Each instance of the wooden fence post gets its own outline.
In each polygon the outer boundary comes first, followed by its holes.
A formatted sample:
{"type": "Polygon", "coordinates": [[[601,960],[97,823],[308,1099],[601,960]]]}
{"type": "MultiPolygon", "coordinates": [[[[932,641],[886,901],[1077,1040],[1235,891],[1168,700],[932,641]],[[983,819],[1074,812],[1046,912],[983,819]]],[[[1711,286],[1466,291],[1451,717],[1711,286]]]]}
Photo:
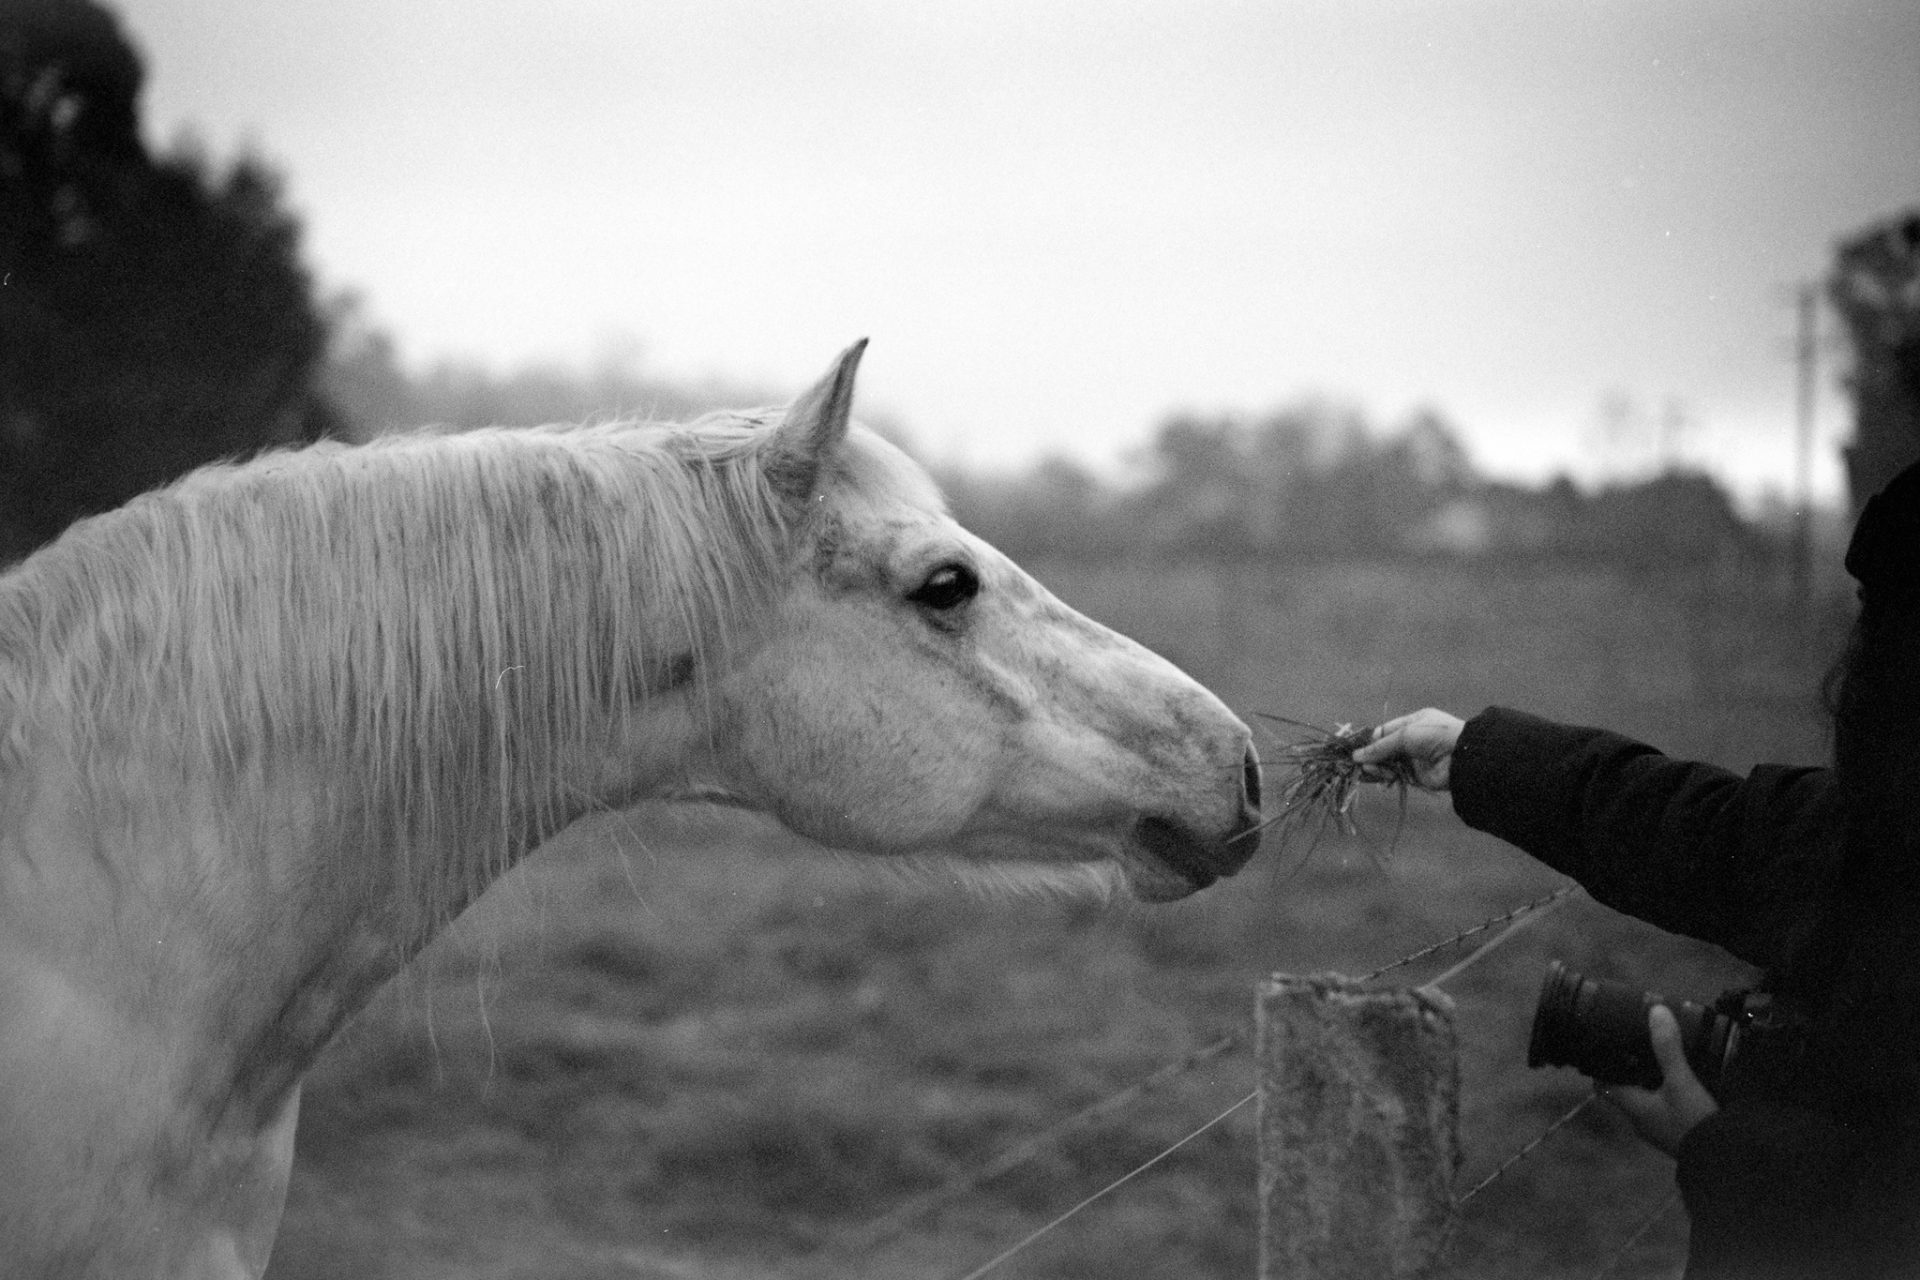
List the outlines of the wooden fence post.
{"type": "Polygon", "coordinates": [[[1258,995],[1260,1280],[1411,1280],[1435,1275],[1453,1209],[1451,1184],[1459,1162],[1457,1057],[1451,1000],[1440,992],[1368,988],[1334,973],[1308,976],[1276,975],[1261,984],[1258,995]]]}

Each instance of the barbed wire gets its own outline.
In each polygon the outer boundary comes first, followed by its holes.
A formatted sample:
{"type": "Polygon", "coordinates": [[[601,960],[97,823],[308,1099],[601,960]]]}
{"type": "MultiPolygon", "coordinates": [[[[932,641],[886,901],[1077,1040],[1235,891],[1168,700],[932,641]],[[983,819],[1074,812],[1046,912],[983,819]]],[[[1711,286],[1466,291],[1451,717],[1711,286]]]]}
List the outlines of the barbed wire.
{"type": "Polygon", "coordinates": [[[1423,989],[1437,989],[1481,961],[1485,956],[1506,943],[1525,929],[1530,928],[1573,897],[1578,891],[1577,885],[1540,900],[1528,913],[1513,921],[1500,933],[1443,973],[1423,984],[1423,989]]]}
{"type": "Polygon", "coordinates": [[[1501,1161],[1494,1169],[1463,1194],[1456,1198],[1456,1207],[1463,1206],[1503,1177],[1535,1151],[1555,1133],[1572,1121],[1596,1101],[1597,1095],[1590,1093],[1550,1123],[1544,1130],[1501,1161]]]}
{"type": "MultiPolygon", "coordinates": [[[[1371,982],[1386,974],[1419,961],[1506,922],[1557,903],[1579,892],[1581,888],[1576,884],[1568,884],[1550,893],[1521,904],[1502,914],[1491,918],[1446,939],[1436,942],[1361,976],[1358,981],[1371,982]]],[[[1438,985],[1441,978],[1425,985],[1438,985]]]]}

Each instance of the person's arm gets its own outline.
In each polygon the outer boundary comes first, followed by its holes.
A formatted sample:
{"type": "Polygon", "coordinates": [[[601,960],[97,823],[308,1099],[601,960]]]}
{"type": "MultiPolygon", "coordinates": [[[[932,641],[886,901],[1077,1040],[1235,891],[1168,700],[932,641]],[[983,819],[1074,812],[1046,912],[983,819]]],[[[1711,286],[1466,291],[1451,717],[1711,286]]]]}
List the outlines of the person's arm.
{"type": "Polygon", "coordinates": [[[1832,872],[1840,827],[1830,770],[1761,766],[1744,778],[1713,766],[1673,760],[1652,748],[1608,731],[1562,725],[1516,711],[1492,708],[1465,722],[1432,709],[1389,721],[1355,760],[1377,766],[1398,759],[1413,764],[1420,785],[1451,790],[1455,812],[1467,824],[1501,838],[1578,880],[1596,899],[1662,928],[1711,941],[1757,965],[1774,966],[1803,943],[1832,872]]]}

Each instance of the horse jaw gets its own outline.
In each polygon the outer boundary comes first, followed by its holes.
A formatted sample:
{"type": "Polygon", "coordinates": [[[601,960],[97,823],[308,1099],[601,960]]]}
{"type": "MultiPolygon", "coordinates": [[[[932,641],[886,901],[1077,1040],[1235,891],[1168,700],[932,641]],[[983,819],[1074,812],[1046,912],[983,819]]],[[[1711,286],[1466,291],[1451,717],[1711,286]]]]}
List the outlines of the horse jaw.
{"type": "Polygon", "coordinates": [[[993,899],[1040,897],[1108,903],[1131,892],[1136,897],[1143,897],[1117,862],[1109,860],[1070,863],[1014,860],[979,861],[955,857],[917,857],[908,855],[886,860],[885,865],[893,866],[914,879],[953,884],[965,891],[993,899]]]}

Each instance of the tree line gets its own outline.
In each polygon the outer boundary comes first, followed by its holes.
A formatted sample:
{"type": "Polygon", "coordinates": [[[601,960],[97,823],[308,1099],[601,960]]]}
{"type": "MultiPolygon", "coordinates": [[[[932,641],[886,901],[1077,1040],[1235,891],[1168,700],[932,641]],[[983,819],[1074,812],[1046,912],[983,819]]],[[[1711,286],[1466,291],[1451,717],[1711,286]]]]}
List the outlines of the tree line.
{"type": "Polygon", "coordinates": [[[1705,473],[1678,469],[1586,490],[1564,477],[1538,487],[1489,480],[1475,467],[1455,428],[1434,410],[1419,410],[1402,423],[1380,427],[1355,408],[1308,399],[1261,414],[1173,415],[1160,424],[1127,480],[1102,480],[1085,467],[1063,458],[1047,459],[1022,474],[990,478],[957,471],[941,477],[961,520],[1018,558],[1052,557],[1091,560],[1142,553],[1161,560],[1218,562],[1421,556],[1539,558],[1606,562],[1648,572],[1768,555],[1776,538],[1763,526],[1743,519],[1724,489],[1705,473]]]}

